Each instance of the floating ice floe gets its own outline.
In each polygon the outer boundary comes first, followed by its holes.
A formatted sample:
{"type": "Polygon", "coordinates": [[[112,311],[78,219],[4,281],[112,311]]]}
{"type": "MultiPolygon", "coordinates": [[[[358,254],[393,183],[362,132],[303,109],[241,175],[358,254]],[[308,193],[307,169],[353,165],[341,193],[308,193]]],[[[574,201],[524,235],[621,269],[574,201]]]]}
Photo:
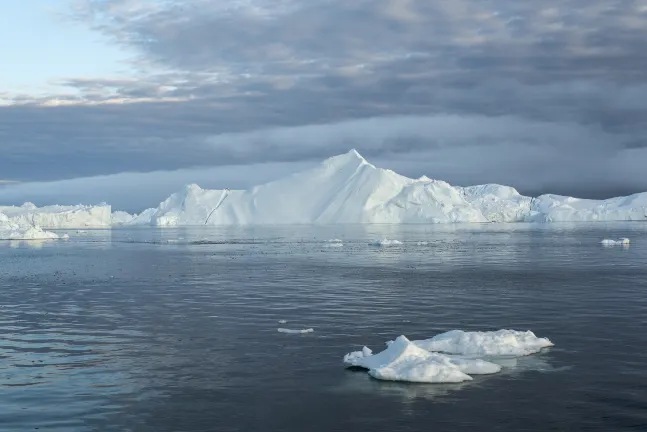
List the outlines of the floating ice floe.
{"type": "Polygon", "coordinates": [[[310,328],[306,329],[297,329],[277,328],[278,332],[282,333],[291,334],[301,334],[310,333],[314,332],[314,329],[310,328]]]}
{"type": "Polygon", "coordinates": [[[398,240],[392,240],[385,238],[381,239],[375,240],[374,241],[370,243],[370,245],[375,246],[381,246],[379,247],[385,246],[389,246],[402,245],[402,242],[398,240]]]}
{"type": "Polygon", "coordinates": [[[621,238],[617,240],[609,239],[605,239],[600,242],[603,246],[627,245],[631,244],[630,243],[630,239],[628,238],[621,238]]]}
{"type": "Polygon", "coordinates": [[[531,331],[504,330],[481,332],[467,332],[460,330],[454,330],[440,334],[430,339],[413,342],[418,346],[428,351],[475,356],[524,356],[539,352],[543,348],[553,346],[552,342],[546,338],[539,338],[531,331]]]}
{"type": "Polygon", "coordinates": [[[340,239],[331,239],[326,242],[326,246],[329,247],[343,247],[344,245],[342,240],[340,239]]]}
{"type": "Polygon", "coordinates": [[[501,371],[501,366],[478,359],[457,358],[453,359],[449,356],[424,350],[410,341],[404,336],[400,336],[388,346],[386,350],[376,354],[366,347],[362,350],[348,354],[344,357],[344,363],[348,366],[366,368],[370,375],[378,379],[393,381],[404,381],[424,383],[456,383],[473,379],[468,373],[475,374],[491,374],[501,371]]]}
{"type": "Polygon", "coordinates": [[[388,342],[385,350],[375,355],[367,346],[360,351],[351,352],[344,357],[343,362],[348,367],[358,367],[366,369],[372,377],[383,380],[425,383],[454,383],[472,380],[470,375],[493,374],[501,371],[501,365],[477,357],[486,357],[490,359],[499,356],[523,356],[538,352],[542,348],[554,345],[548,339],[536,337],[531,331],[521,332],[510,330],[501,330],[494,332],[466,332],[454,330],[427,340],[411,341],[404,336],[400,336],[393,341],[388,342]]]}
{"type": "Polygon", "coordinates": [[[289,321],[282,319],[277,321],[279,322],[277,323],[281,324],[285,324],[289,321]]]}

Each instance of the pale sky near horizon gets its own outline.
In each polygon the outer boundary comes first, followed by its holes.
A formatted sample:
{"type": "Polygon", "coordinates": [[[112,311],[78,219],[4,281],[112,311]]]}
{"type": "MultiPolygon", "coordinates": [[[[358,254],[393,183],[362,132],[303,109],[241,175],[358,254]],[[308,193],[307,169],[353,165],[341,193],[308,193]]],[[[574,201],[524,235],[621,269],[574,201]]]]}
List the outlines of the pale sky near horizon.
{"type": "Polygon", "coordinates": [[[34,194],[43,202],[57,202],[52,182],[79,180],[76,198],[94,202],[105,200],[96,189],[82,189],[88,177],[102,178],[106,189],[120,190],[132,174],[176,179],[167,188],[200,179],[212,186],[221,181],[245,187],[356,147],[369,161],[415,178],[423,174],[458,184],[505,183],[531,195],[548,192],[599,198],[647,190],[647,104],[647,54],[647,0],[484,0],[311,0],[307,2],[295,0],[0,0],[0,152],[0,179],[34,184],[6,198],[14,185],[2,183],[0,201],[30,200],[34,194]],[[232,175],[243,167],[254,165],[247,176],[232,175]]]}
{"type": "Polygon", "coordinates": [[[71,77],[101,78],[131,69],[127,63],[128,53],[123,49],[111,44],[108,37],[92,31],[88,27],[73,21],[65,16],[70,4],[67,0],[28,0],[24,1],[0,0],[0,40],[4,41],[5,47],[2,51],[2,66],[0,70],[0,92],[21,92],[35,94],[51,94],[61,90],[55,81],[71,77]]]}

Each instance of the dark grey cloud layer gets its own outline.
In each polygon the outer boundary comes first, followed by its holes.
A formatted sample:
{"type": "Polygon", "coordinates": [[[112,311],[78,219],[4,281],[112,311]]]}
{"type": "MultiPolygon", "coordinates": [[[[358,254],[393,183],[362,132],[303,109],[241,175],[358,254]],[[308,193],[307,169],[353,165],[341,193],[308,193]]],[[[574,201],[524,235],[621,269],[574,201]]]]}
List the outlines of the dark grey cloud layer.
{"type": "Polygon", "coordinates": [[[0,108],[0,179],[49,180],[132,171],[171,170],[190,167],[256,163],[313,161],[356,147],[368,158],[409,175],[425,174],[461,184],[488,182],[509,183],[530,194],[547,191],[594,197],[647,190],[647,178],[643,167],[647,162],[647,6],[640,0],[451,0],[317,0],[303,1],[281,0],[211,1],[81,0],[74,3],[72,19],[110,37],[115,42],[136,53],[137,75],[127,79],[90,80],[71,76],[58,82],[70,91],[53,107],[51,99],[15,94],[0,96],[16,103],[0,108]]]}

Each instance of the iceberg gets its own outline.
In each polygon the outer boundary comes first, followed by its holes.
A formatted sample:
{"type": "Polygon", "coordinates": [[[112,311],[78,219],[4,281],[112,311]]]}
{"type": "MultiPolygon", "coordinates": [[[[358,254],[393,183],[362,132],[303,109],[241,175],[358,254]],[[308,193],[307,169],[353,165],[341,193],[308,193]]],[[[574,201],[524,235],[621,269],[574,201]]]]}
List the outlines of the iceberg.
{"type": "Polygon", "coordinates": [[[543,348],[554,345],[547,338],[539,338],[529,331],[500,330],[495,332],[465,332],[458,329],[435,336],[429,340],[411,341],[404,336],[400,336],[393,341],[389,341],[385,350],[376,354],[368,348],[346,354],[343,359],[344,366],[368,369],[368,374],[377,379],[395,381],[402,381],[422,383],[455,383],[472,380],[471,375],[495,374],[502,370],[502,366],[482,358],[495,359],[499,357],[520,357],[539,352],[543,348]]]}
{"type": "Polygon", "coordinates": [[[553,195],[534,197],[523,196],[513,187],[494,184],[460,187],[424,176],[416,179],[407,178],[390,170],[378,168],[367,161],[355,149],[347,153],[327,159],[318,166],[282,179],[244,190],[206,190],[193,183],[171,195],[156,208],[148,209],[137,216],[114,218],[126,225],[181,226],[190,225],[314,224],[403,223],[453,223],[614,221],[637,220],[647,221],[647,193],[598,201],[553,195]]]}
{"type": "Polygon", "coordinates": [[[21,206],[0,206],[0,214],[4,214],[9,218],[17,223],[25,225],[38,226],[47,229],[95,228],[104,228],[111,227],[112,223],[111,206],[106,204],[102,204],[95,206],[78,205],[70,206],[62,206],[58,205],[38,207],[31,203],[27,202],[21,206]]]}
{"type": "Polygon", "coordinates": [[[54,233],[42,230],[40,227],[27,223],[21,219],[12,219],[0,212],[0,240],[50,240],[64,238],[54,233]]]}
{"type": "Polygon", "coordinates": [[[460,187],[425,176],[414,179],[377,167],[366,160],[354,149],[347,153],[329,158],[313,168],[264,184],[244,190],[216,189],[203,189],[196,184],[191,184],[172,194],[156,207],[134,214],[113,210],[106,203],[95,206],[48,206],[39,208],[29,203],[19,207],[0,207],[0,213],[45,228],[77,228],[144,225],[155,226],[184,226],[310,224],[359,224],[444,223],[537,222],[647,221],[647,192],[604,200],[589,200],[550,194],[533,197],[523,196],[513,187],[495,184],[460,187]]]}
{"type": "Polygon", "coordinates": [[[372,354],[371,350],[366,347],[361,351],[349,353],[344,358],[345,365],[349,367],[360,367],[368,370],[369,375],[377,379],[393,381],[402,381],[422,383],[457,383],[472,380],[471,374],[490,374],[500,372],[501,366],[480,359],[452,358],[446,355],[425,350],[410,341],[404,336],[399,336],[396,340],[389,344],[385,350],[377,354],[372,354]]]}
{"type": "Polygon", "coordinates": [[[539,352],[543,348],[554,346],[548,338],[539,338],[531,331],[519,331],[502,329],[497,331],[483,332],[467,332],[460,330],[454,330],[432,337],[434,338],[413,342],[418,346],[425,350],[445,353],[478,356],[524,356],[539,352]]]}

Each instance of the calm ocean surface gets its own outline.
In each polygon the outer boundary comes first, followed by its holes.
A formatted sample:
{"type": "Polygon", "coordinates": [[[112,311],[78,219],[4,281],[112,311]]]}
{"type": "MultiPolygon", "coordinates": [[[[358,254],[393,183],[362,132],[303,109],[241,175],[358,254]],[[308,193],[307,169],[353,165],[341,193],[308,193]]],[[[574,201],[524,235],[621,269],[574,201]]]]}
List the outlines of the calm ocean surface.
{"type": "Polygon", "coordinates": [[[425,431],[647,431],[647,223],[618,224],[568,225],[357,226],[206,229],[153,229],[68,231],[71,240],[52,242],[0,242],[0,430],[91,431],[425,431]],[[386,341],[403,334],[412,339],[423,339],[451,329],[494,330],[504,328],[530,330],[555,342],[555,347],[511,363],[499,375],[477,376],[473,382],[441,385],[393,383],[374,380],[365,373],[343,369],[342,355],[366,345],[379,352],[386,341]],[[631,237],[631,246],[601,247],[600,239],[631,237]],[[367,242],[382,237],[403,241],[401,246],[372,247],[367,242]],[[277,327],[314,328],[314,333],[299,335],[278,333],[277,327]],[[329,247],[327,239],[342,238],[344,247],[329,247]]]}

